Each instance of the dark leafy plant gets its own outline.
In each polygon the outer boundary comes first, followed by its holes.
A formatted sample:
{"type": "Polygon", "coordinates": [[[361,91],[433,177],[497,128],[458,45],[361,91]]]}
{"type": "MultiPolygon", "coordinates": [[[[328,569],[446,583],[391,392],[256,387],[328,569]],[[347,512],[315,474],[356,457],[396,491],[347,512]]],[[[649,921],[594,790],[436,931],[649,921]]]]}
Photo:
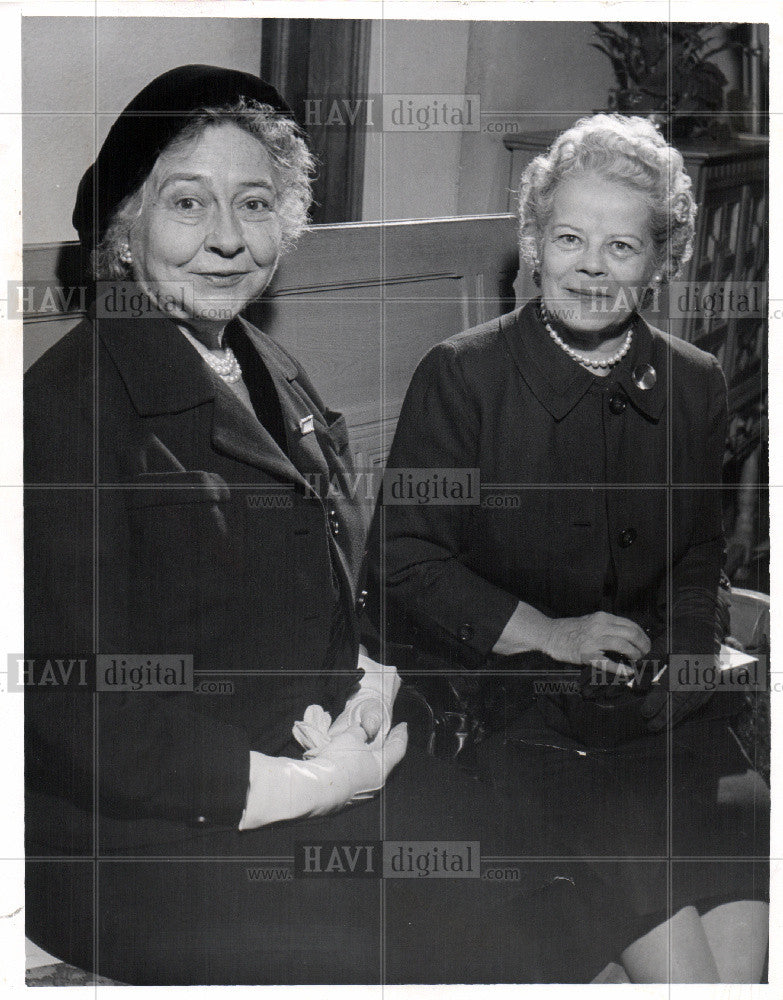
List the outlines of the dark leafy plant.
{"type": "Polygon", "coordinates": [[[732,41],[720,41],[714,36],[718,25],[709,23],[674,23],[622,22],[615,26],[602,22],[594,22],[596,40],[591,45],[610,59],[618,86],[618,102],[629,106],[619,110],[638,110],[643,113],[701,112],[720,111],[723,105],[723,90],[727,82],[726,77],[710,58],[729,48],[739,47],[739,43],[732,41]]]}

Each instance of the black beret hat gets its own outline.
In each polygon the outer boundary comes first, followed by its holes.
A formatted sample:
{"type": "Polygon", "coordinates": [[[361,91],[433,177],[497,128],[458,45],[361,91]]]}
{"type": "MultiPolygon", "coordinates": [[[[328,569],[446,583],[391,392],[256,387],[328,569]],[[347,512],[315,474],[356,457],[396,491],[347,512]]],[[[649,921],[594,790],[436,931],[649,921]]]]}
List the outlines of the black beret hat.
{"type": "Polygon", "coordinates": [[[95,161],[84,174],[79,185],[72,221],[84,249],[91,250],[93,242],[100,242],[115,210],[149,175],[161,151],[184,128],[195,111],[204,107],[214,107],[236,102],[241,96],[271,105],[281,115],[292,118],[292,112],[275,88],[250,73],[206,65],[186,65],[167,71],[153,80],[131,101],[114,123],[95,161]]]}

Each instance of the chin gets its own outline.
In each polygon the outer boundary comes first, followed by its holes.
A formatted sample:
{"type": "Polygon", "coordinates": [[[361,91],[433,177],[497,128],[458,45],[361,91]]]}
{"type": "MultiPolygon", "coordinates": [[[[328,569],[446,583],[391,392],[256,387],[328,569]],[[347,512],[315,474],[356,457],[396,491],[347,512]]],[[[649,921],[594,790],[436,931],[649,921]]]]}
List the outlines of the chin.
{"type": "Polygon", "coordinates": [[[558,309],[553,310],[554,314],[563,325],[577,332],[593,333],[606,328],[614,327],[630,320],[631,312],[627,310],[593,308],[591,304],[585,303],[570,304],[561,303],[558,309]]]}
{"type": "Polygon", "coordinates": [[[580,317],[576,318],[571,318],[567,321],[563,321],[565,325],[576,332],[591,333],[595,333],[605,329],[612,329],[625,323],[630,321],[630,314],[610,314],[600,314],[587,318],[580,317]]]}

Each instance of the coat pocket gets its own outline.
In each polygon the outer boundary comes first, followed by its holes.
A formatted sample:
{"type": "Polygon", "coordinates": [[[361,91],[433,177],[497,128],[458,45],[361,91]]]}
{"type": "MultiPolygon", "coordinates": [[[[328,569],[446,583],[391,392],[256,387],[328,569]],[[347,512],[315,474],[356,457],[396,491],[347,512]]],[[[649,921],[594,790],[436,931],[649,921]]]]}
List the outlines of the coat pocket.
{"type": "Polygon", "coordinates": [[[183,471],[139,474],[128,484],[126,498],[131,534],[131,544],[139,561],[149,563],[156,576],[164,572],[169,562],[173,570],[184,563],[205,562],[204,570],[215,560],[220,562],[231,557],[229,521],[231,492],[227,484],[219,475],[205,471],[183,471]]]}
{"type": "Polygon", "coordinates": [[[136,476],[129,486],[129,504],[132,509],[197,503],[218,504],[227,502],[230,497],[230,491],[226,482],[218,474],[198,470],[157,473],[146,473],[136,476]]]}
{"type": "Polygon", "coordinates": [[[214,629],[231,604],[235,577],[239,574],[234,505],[229,502],[230,492],[224,480],[205,471],[140,474],[127,485],[125,495],[129,527],[127,576],[129,620],[127,630],[128,641],[161,651],[173,650],[194,651],[203,643],[201,636],[214,629]]]}

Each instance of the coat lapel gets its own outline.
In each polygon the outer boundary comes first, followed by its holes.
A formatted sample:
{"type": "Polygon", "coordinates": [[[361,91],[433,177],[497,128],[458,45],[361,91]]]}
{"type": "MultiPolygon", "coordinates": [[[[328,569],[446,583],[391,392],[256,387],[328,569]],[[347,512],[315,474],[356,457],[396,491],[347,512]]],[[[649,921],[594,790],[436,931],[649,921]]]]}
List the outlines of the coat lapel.
{"type": "Polygon", "coordinates": [[[558,421],[563,419],[573,408],[590,388],[594,376],[570,359],[550,338],[537,318],[537,302],[529,302],[521,310],[501,317],[500,322],[508,348],[522,377],[541,405],[558,421]]]}
{"type": "MultiPolygon", "coordinates": [[[[537,315],[537,302],[533,300],[517,311],[501,317],[499,321],[509,350],[522,377],[538,400],[550,413],[555,420],[562,420],[576,405],[595,381],[595,376],[573,361],[547,334],[537,315]]],[[[634,320],[634,334],[631,349],[607,378],[606,385],[621,384],[635,408],[654,420],[658,420],[665,405],[669,371],[668,357],[663,336],[654,337],[651,329],[644,319],[637,315],[634,320]],[[637,374],[648,365],[655,371],[656,383],[646,390],[639,386],[637,374]]]]}
{"type": "MultiPolygon", "coordinates": [[[[219,452],[263,470],[276,477],[306,486],[304,478],[267,431],[224,383],[208,369],[196,350],[169,319],[160,315],[149,318],[130,319],[103,316],[95,320],[98,335],[119,372],[134,406],[141,416],[174,415],[209,401],[213,402],[212,444],[219,452]]],[[[266,338],[251,327],[249,331],[269,370],[279,394],[289,440],[295,440],[292,430],[306,409],[300,398],[290,385],[299,371],[280,349],[267,347],[266,338]]]]}
{"type": "Polygon", "coordinates": [[[261,469],[277,477],[304,485],[303,477],[264,427],[227,386],[216,385],[211,439],[213,445],[219,452],[261,469]]]}
{"type": "Polygon", "coordinates": [[[323,427],[314,404],[298,381],[299,369],[291,357],[287,354],[269,337],[240,317],[245,331],[264,362],[276,387],[282,410],[289,452],[298,469],[306,473],[315,473],[328,478],[330,470],[315,431],[316,425],[323,427]]]}

